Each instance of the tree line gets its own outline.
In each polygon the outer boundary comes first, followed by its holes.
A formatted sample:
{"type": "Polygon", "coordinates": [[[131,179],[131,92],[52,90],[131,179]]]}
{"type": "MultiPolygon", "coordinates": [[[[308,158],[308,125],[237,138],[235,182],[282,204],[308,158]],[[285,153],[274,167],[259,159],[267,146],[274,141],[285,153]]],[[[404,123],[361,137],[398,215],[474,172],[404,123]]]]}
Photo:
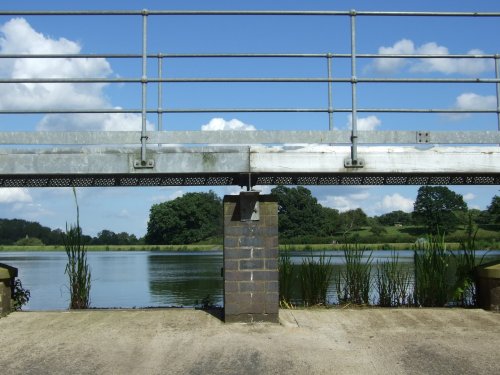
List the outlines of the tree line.
{"type": "MultiPolygon", "coordinates": [[[[419,226],[421,230],[409,234],[415,235],[424,232],[429,234],[450,233],[468,221],[472,221],[477,225],[496,231],[500,230],[500,197],[495,195],[487,209],[482,211],[468,208],[462,196],[443,186],[423,186],[419,188],[413,212],[409,213],[398,210],[378,216],[370,217],[360,208],[339,212],[339,210],[322,206],[307,188],[300,186],[295,187],[277,186],[271,190],[271,195],[276,196],[278,203],[280,243],[327,243],[337,240],[359,241],[361,227],[368,230],[372,240],[376,240],[385,234],[389,227],[404,227],[419,226]]],[[[221,243],[223,230],[222,199],[213,191],[198,193],[187,193],[173,200],[152,205],[146,234],[142,239],[125,232],[117,233],[106,229],[99,232],[95,237],[84,235],[83,240],[90,245],[126,245],[149,244],[153,245],[168,244],[178,245],[202,242],[221,243]]],[[[63,232],[59,229],[53,230],[38,223],[17,219],[0,219],[0,245],[62,245],[63,232]]]]}
{"type": "MultiPolygon", "coordinates": [[[[59,229],[52,229],[42,225],[37,222],[28,221],[20,219],[0,219],[0,245],[22,245],[27,246],[50,245],[63,245],[63,238],[64,232],[59,229]]],[[[108,230],[102,230],[94,237],[87,235],[82,235],[82,239],[85,244],[94,245],[130,245],[143,244],[143,238],[139,239],[133,234],[129,234],[125,232],[118,233],[108,230]]]]}

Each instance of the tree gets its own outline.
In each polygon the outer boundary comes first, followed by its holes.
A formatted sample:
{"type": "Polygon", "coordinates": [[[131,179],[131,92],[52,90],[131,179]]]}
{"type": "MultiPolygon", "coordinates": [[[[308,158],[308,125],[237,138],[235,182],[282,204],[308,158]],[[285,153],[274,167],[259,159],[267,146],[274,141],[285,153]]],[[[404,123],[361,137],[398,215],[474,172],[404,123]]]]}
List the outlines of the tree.
{"type": "Polygon", "coordinates": [[[212,191],[205,193],[187,193],[182,196],[171,201],[153,205],[150,210],[150,215],[145,240],[147,244],[185,244],[194,243],[222,233],[222,203],[220,198],[212,191]]]}
{"type": "Polygon", "coordinates": [[[413,215],[416,221],[427,227],[429,232],[435,234],[439,232],[450,232],[456,229],[459,221],[455,212],[467,210],[467,206],[463,199],[462,195],[458,194],[443,186],[423,186],[419,188],[416,200],[414,204],[414,210],[413,215]]]}
{"type": "Polygon", "coordinates": [[[290,238],[304,236],[322,236],[326,235],[329,222],[326,221],[326,215],[335,215],[335,213],[323,208],[312,195],[310,190],[301,186],[290,188],[279,185],[271,190],[271,194],[277,198],[278,202],[279,234],[284,238],[290,238]]]}
{"type": "Polygon", "coordinates": [[[495,195],[492,199],[492,203],[488,206],[487,211],[490,217],[490,223],[492,223],[496,224],[500,223],[500,196],[495,195]]]}
{"type": "Polygon", "coordinates": [[[359,229],[363,226],[367,225],[368,219],[367,214],[360,208],[356,208],[358,209],[350,210],[340,213],[339,218],[339,227],[342,232],[344,237],[351,231],[359,229]]]}
{"type": "Polygon", "coordinates": [[[412,219],[411,214],[400,210],[396,210],[398,211],[393,211],[376,217],[376,219],[381,225],[388,226],[393,226],[398,223],[402,224],[403,225],[409,225],[412,223],[412,219]]]}

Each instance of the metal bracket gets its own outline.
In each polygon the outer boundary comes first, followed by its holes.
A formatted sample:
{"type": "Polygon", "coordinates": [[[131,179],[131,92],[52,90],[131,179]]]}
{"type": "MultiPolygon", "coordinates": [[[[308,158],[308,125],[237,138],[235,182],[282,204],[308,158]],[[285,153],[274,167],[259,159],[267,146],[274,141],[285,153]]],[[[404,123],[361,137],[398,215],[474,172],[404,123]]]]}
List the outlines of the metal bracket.
{"type": "Polygon", "coordinates": [[[429,131],[417,131],[416,134],[416,139],[417,143],[430,143],[431,140],[430,133],[429,131]]]}
{"type": "Polygon", "coordinates": [[[246,192],[240,192],[240,221],[256,221],[260,220],[260,212],[259,197],[260,191],[248,191],[246,192]]]}
{"type": "Polygon", "coordinates": [[[363,159],[359,158],[356,160],[352,160],[351,158],[347,158],[345,159],[344,160],[344,167],[347,168],[363,168],[365,164],[363,159]]]}
{"type": "Polygon", "coordinates": [[[135,159],[137,160],[134,160],[134,168],[139,169],[143,169],[154,168],[155,164],[154,160],[152,159],[150,159],[146,161],[139,160],[135,159]]]}

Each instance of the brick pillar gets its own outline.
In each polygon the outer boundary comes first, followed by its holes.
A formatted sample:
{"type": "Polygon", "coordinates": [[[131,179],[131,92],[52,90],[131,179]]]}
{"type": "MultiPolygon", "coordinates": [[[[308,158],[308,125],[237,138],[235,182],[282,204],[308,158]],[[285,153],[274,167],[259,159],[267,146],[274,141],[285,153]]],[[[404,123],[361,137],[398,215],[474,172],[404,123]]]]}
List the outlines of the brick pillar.
{"type": "Polygon", "coordinates": [[[271,195],[259,195],[253,192],[247,193],[243,192],[240,196],[224,196],[224,310],[226,322],[278,322],[279,301],[278,268],[277,262],[278,252],[278,232],[277,201],[271,195]]]}

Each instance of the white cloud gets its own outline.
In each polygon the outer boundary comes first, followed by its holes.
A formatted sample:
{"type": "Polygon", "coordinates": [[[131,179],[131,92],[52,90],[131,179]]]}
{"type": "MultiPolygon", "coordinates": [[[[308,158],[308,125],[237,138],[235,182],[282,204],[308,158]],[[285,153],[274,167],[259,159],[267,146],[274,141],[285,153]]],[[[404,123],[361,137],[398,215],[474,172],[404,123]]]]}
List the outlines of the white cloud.
{"type": "Polygon", "coordinates": [[[328,195],[323,199],[319,201],[321,205],[339,210],[341,212],[343,212],[359,208],[366,208],[365,201],[370,198],[370,194],[368,191],[366,191],[344,195],[328,195]]]}
{"type": "MultiPolygon", "coordinates": [[[[0,89],[0,109],[27,109],[36,110],[59,109],[100,109],[113,108],[103,91],[107,84],[100,83],[88,83],[84,84],[64,83],[15,83],[2,85],[0,89]]],[[[111,66],[106,59],[100,58],[93,59],[0,59],[0,75],[9,78],[105,78],[112,74],[111,66]]],[[[0,53],[25,54],[79,54],[83,48],[78,43],[64,38],[55,39],[38,32],[23,18],[14,18],[0,26],[0,53]]],[[[53,114],[44,116],[37,126],[38,130],[141,130],[141,116],[137,114],[85,114],[65,115],[53,114]]]]}
{"type": "MultiPolygon", "coordinates": [[[[417,73],[440,73],[448,75],[452,74],[473,75],[477,75],[493,69],[493,62],[487,59],[477,58],[423,58],[418,60],[401,58],[378,58],[368,67],[379,73],[388,74],[394,74],[400,71],[403,67],[409,66],[410,72],[417,73]]],[[[447,47],[439,45],[435,42],[426,43],[420,46],[415,46],[414,42],[408,39],[401,39],[392,46],[388,47],[383,46],[378,49],[378,54],[421,54],[444,55],[450,55],[449,51],[447,47]]],[[[483,50],[475,49],[471,49],[466,53],[470,55],[477,55],[484,54],[483,50]]]]}
{"type": "Polygon", "coordinates": [[[390,195],[385,195],[382,199],[377,208],[385,212],[390,212],[400,210],[406,212],[412,212],[414,207],[414,200],[404,197],[397,193],[390,195]]]}
{"type": "Polygon", "coordinates": [[[243,123],[243,122],[237,119],[233,119],[228,121],[222,118],[212,118],[208,124],[202,125],[201,130],[206,131],[232,130],[243,130],[252,131],[257,129],[252,125],[243,123]]]}
{"type": "MultiPolygon", "coordinates": [[[[373,67],[375,71],[381,73],[392,74],[398,71],[402,68],[408,63],[406,59],[400,58],[379,58],[374,60],[373,67]]],[[[390,47],[385,47],[383,46],[378,49],[378,54],[411,54],[415,53],[415,49],[413,41],[406,39],[402,39],[390,47]]]]}
{"type": "MultiPolygon", "coordinates": [[[[361,131],[370,131],[374,130],[381,125],[381,121],[377,116],[371,115],[370,116],[363,118],[358,117],[357,122],[357,129],[361,131]]],[[[348,114],[348,122],[346,126],[350,129],[352,128],[352,114],[348,114]]]]}
{"type": "Polygon", "coordinates": [[[151,199],[154,202],[164,202],[173,200],[182,196],[187,192],[179,189],[171,192],[168,194],[163,194],[152,196],[151,199]]]}
{"type": "MultiPolygon", "coordinates": [[[[38,130],[47,131],[62,131],[70,129],[74,131],[97,131],[101,130],[106,131],[140,131],[142,127],[142,119],[140,115],[127,113],[111,113],[107,114],[56,114],[58,115],[50,114],[45,116],[40,122],[37,127],[38,130]]],[[[154,130],[154,125],[147,121],[147,130],[154,130]]]]}
{"type": "MultiPolygon", "coordinates": [[[[453,108],[461,110],[490,110],[496,108],[496,97],[492,95],[490,96],[484,96],[473,93],[463,93],[456,98],[453,108]]],[[[446,118],[447,117],[452,120],[459,120],[470,116],[470,114],[458,113],[453,114],[446,114],[446,118]]]]}
{"type": "Polygon", "coordinates": [[[464,195],[463,196],[464,201],[470,201],[476,198],[476,195],[472,193],[468,193],[464,195]]]}
{"type": "Polygon", "coordinates": [[[32,202],[32,198],[27,189],[21,188],[0,188],[0,203],[17,203],[24,202],[22,203],[32,202]]]}

